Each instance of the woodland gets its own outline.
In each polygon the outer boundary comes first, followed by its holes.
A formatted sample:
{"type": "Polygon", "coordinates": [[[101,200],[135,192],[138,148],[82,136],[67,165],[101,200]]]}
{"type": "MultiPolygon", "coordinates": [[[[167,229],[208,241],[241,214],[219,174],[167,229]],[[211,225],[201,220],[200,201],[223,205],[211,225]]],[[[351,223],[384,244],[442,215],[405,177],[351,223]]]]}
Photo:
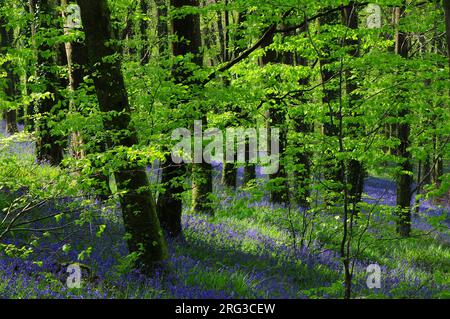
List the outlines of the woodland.
{"type": "Polygon", "coordinates": [[[0,0],[0,299],[70,298],[103,299],[242,299],[373,299],[377,298],[450,299],[450,0],[375,0],[370,2],[335,0],[0,0]]]}

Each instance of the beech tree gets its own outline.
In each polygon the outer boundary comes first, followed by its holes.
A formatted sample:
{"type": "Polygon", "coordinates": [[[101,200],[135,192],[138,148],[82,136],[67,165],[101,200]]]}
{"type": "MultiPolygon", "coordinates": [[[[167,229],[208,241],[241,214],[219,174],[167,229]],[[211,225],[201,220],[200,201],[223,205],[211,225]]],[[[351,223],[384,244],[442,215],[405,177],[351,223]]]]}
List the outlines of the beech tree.
{"type": "MultiPolygon", "coordinates": [[[[117,146],[130,148],[137,144],[136,132],[131,122],[128,97],[123,78],[120,61],[113,56],[118,53],[111,44],[111,36],[110,12],[106,0],[96,1],[78,0],[81,11],[81,17],[86,37],[86,43],[90,65],[94,72],[94,81],[100,110],[109,116],[104,118],[103,122],[106,130],[115,137],[114,144],[109,144],[110,148],[117,146]]],[[[117,185],[125,228],[128,234],[127,239],[129,250],[139,254],[139,261],[146,267],[151,267],[167,257],[166,245],[154,203],[153,196],[149,188],[149,182],[144,167],[133,161],[125,158],[119,166],[114,174],[117,185]]]]}
{"type": "MultiPolygon", "coordinates": [[[[411,161],[411,154],[409,149],[410,145],[410,125],[407,118],[409,113],[408,103],[408,99],[402,96],[404,89],[399,91],[399,111],[398,115],[399,121],[397,129],[400,143],[398,147],[398,155],[401,161],[400,166],[400,171],[397,178],[397,196],[398,218],[397,230],[400,235],[406,237],[410,235],[411,229],[411,208],[412,186],[413,180],[412,173],[413,169],[411,161]]],[[[407,33],[402,30],[400,25],[401,19],[405,14],[405,6],[394,8],[394,19],[397,29],[395,36],[395,53],[399,55],[404,59],[408,59],[409,49],[409,41],[407,33]]]]}
{"type": "Polygon", "coordinates": [[[55,7],[57,3],[51,0],[31,0],[30,4],[33,8],[33,12],[35,16],[36,43],[37,59],[37,81],[43,95],[36,100],[37,117],[35,120],[37,133],[36,150],[38,162],[47,162],[53,165],[59,165],[63,158],[64,149],[67,144],[66,138],[53,131],[51,125],[51,119],[68,106],[61,93],[62,89],[67,85],[66,79],[58,77],[58,71],[59,67],[66,65],[66,60],[63,54],[63,44],[59,43],[52,45],[53,40],[49,32],[53,26],[57,26],[62,31],[59,18],[55,7]]]}
{"type": "MultiPolygon", "coordinates": [[[[14,71],[13,63],[10,61],[3,64],[3,68],[5,69],[6,73],[6,82],[3,86],[3,90],[8,99],[8,102],[13,103],[17,95],[18,78],[14,71]]],[[[6,23],[5,19],[2,17],[0,21],[0,51],[6,55],[8,48],[13,48],[13,29],[7,30],[6,23]]],[[[4,110],[3,113],[6,123],[6,134],[13,134],[18,132],[17,123],[17,110],[14,108],[8,110],[4,110]]]]}

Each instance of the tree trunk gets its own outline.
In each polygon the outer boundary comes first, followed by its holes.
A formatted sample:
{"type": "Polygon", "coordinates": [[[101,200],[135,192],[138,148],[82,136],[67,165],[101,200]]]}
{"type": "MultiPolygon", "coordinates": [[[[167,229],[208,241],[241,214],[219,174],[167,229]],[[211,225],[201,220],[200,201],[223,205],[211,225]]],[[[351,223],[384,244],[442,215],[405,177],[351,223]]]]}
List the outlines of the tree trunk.
{"type": "Polygon", "coordinates": [[[445,21],[446,37],[447,47],[447,51],[449,55],[449,58],[448,63],[450,68],[450,0],[443,0],[443,5],[445,17],[445,21]]]}
{"type": "MultiPolygon", "coordinates": [[[[322,101],[327,109],[325,120],[323,124],[323,134],[328,137],[331,142],[330,147],[338,144],[337,139],[339,133],[337,112],[340,95],[339,85],[336,82],[336,70],[333,69],[333,64],[336,64],[336,59],[332,57],[333,49],[333,44],[335,47],[338,40],[334,38],[327,40],[331,43],[326,44],[323,50],[323,56],[320,60],[321,78],[323,85],[323,97],[322,101]]],[[[342,165],[336,161],[333,154],[333,150],[327,150],[323,157],[326,160],[324,176],[326,180],[335,183],[335,186],[330,187],[333,193],[340,193],[342,188],[343,176],[342,165]]],[[[319,25],[334,25],[339,24],[338,14],[330,14],[325,17],[319,19],[319,25]]],[[[336,195],[332,193],[331,198],[335,199],[336,195]]]]}
{"type": "MultiPolygon", "coordinates": [[[[267,99],[269,104],[267,125],[268,131],[268,136],[271,137],[271,128],[277,128],[280,130],[279,141],[279,168],[277,172],[269,175],[271,185],[270,196],[272,202],[277,203],[288,203],[289,199],[289,192],[286,168],[285,167],[285,155],[287,135],[286,122],[286,106],[284,105],[282,100],[276,98],[273,94],[268,94],[267,99]]],[[[264,66],[270,63],[278,63],[282,61],[281,57],[273,50],[267,49],[273,39],[273,35],[262,46],[266,51],[261,60],[261,66],[264,66]]],[[[268,149],[269,155],[271,151],[270,146],[270,142],[269,140],[268,149]]]]}
{"type": "Polygon", "coordinates": [[[255,179],[256,179],[256,165],[252,163],[250,163],[250,155],[249,144],[247,140],[246,144],[245,157],[245,163],[243,175],[243,186],[248,185],[249,182],[255,179]]]}
{"type": "MultiPolygon", "coordinates": [[[[349,113],[356,119],[352,119],[349,129],[349,134],[356,139],[360,134],[360,120],[356,118],[361,117],[361,111],[357,109],[360,107],[359,103],[362,97],[354,91],[358,89],[356,76],[352,76],[351,70],[346,72],[345,76],[346,88],[346,92],[348,101],[349,113]]],[[[349,190],[350,201],[353,205],[354,213],[357,213],[357,204],[361,202],[364,182],[364,172],[363,163],[355,159],[351,159],[349,162],[348,173],[348,181],[351,187],[349,190]]],[[[358,13],[354,2],[352,1],[342,9],[343,24],[347,27],[354,30],[358,30],[358,13]]],[[[345,44],[349,50],[348,54],[353,58],[359,57],[359,39],[346,39],[345,44]]]]}
{"type": "MultiPolygon", "coordinates": [[[[65,52],[67,60],[69,84],[69,88],[72,92],[76,92],[83,80],[84,73],[83,70],[83,66],[87,64],[87,53],[84,44],[78,41],[73,42],[65,42],[65,52]]],[[[83,143],[80,132],[72,132],[71,141],[69,148],[70,151],[75,158],[80,158],[84,157],[84,151],[82,147],[83,143]]],[[[66,9],[67,11],[68,1],[66,0],[61,0],[61,5],[63,8],[62,15],[65,22],[64,31],[67,36],[71,33],[71,26],[69,26],[67,19],[68,19],[66,9]]],[[[72,98],[69,108],[72,110],[77,109],[72,98]]]]}
{"type": "MultiPolygon", "coordinates": [[[[27,13],[33,18],[29,21],[27,25],[28,29],[23,36],[28,37],[33,41],[31,41],[33,48],[36,48],[35,40],[37,24],[36,14],[35,10],[36,6],[36,0],[28,0],[28,2],[24,4],[24,8],[27,13]]],[[[35,120],[33,117],[35,113],[35,109],[36,103],[30,103],[24,107],[24,111],[25,115],[24,116],[24,131],[31,132],[35,131],[35,120]]],[[[27,85],[29,75],[27,74],[25,77],[25,85],[27,85]]],[[[34,71],[33,76],[37,78],[37,73],[34,71]]],[[[29,94],[28,90],[24,94],[29,94]]]]}
{"type": "Polygon", "coordinates": [[[160,56],[164,56],[168,54],[168,50],[169,46],[168,37],[169,33],[167,20],[168,12],[166,2],[166,0],[156,0],[157,10],[157,31],[159,43],[159,52],[160,56]]]}
{"type": "MultiPolygon", "coordinates": [[[[413,171],[411,154],[408,149],[410,144],[409,140],[410,132],[410,126],[407,121],[407,117],[409,113],[408,106],[405,102],[401,103],[403,99],[400,95],[400,110],[398,114],[398,118],[399,120],[397,136],[400,142],[397,151],[397,155],[401,158],[400,171],[397,177],[397,202],[396,200],[398,218],[397,225],[397,231],[400,236],[405,237],[409,237],[411,230],[411,198],[412,194],[411,189],[413,181],[412,171],[413,171]]],[[[395,37],[395,53],[406,59],[408,58],[409,46],[408,36],[404,31],[397,30],[395,37]]],[[[405,12],[405,7],[396,7],[394,10],[395,19],[397,26],[405,12]]],[[[406,93],[401,90],[400,93],[406,93]]]]}
{"type": "Polygon", "coordinates": [[[223,164],[222,177],[222,183],[223,185],[233,189],[236,187],[237,174],[236,170],[235,165],[234,163],[228,163],[224,162],[223,164]]]}
{"type": "Polygon", "coordinates": [[[50,47],[44,39],[47,35],[39,32],[45,32],[55,26],[53,21],[57,20],[54,1],[48,0],[37,0],[34,10],[39,26],[35,29],[39,30],[36,35],[41,37],[40,43],[37,49],[38,58],[37,59],[37,74],[38,80],[42,87],[42,93],[46,92],[52,95],[41,98],[37,103],[37,109],[40,117],[36,124],[37,139],[36,142],[36,151],[37,161],[41,163],[47,163],[51,165],[59,165],[63,158],[63,152],[66,139],[62,136],[55,135],[49,123],[59,119],[56,118],[61,109],[67,106],[60,93],[62,89],[66,86],[65,80],[60,78],[55,72],[54,67],[63,64],[65,60],[60,46],[54,47],[50,47]]]}
{"type": "MultiPolygon", "coordinates": [[[[110,12],[106,0],[93,1],[89,0],[77,0],[81,10],[81,17],[85,32],[89,60],[94,72],[94,83],[99,104],[100,110],[112,116],[103,118],[103,123],[106,131],[116,137],[115,145],[126,147],[131,147],[137,144],[137,134],[131,123],[130,108],[121,68],[121,63],[117,60],[105,59],[119,52],[110,43],[111,35],[110,12]]],[[[146,269],[151,269],[154,265],[167,257],[167,248],[157,215],[152,194],[149,188],[149,182],[144,168],[137,163],[126,160],[117,170],[115,176],[118,192],[121,192],[120,201],[125,229],[128,235],[126,239],[130,253],[139,253],[139,265],[146,269]]]]}
{"type": "MultiPolygon", "coordinates": [[[[149,24],[147,19],[141,19],[139,23],[140,23],[141,48],[140,49],[140,61],[141,65],[145,65],[149,62],[150,52],[148,33],[149,24]]],[[[140,0],[140,6],[141,14],[145,16],[149,15],[148,0],[140,0]]]]}
{"type": "Polygon", "coordinates": [[[210,196],[212,192],[212,177],[211,165],[207,163],[194,163],[192,169],[192,210],[195,212],[211,215],[214,213],[212,204],[210,196]]]}
{"type": "Polygon", "coordinates": [[[440,136],[436,135],[435,134],[433,138],[434,158],[434,163],[431,176],[432,178],[432,183],[436,186],[440,187],[439,186],[441,182],[441,178],[444,173],[443,157],[442,153],[443,143],[440,136]]]}
{"type": "Polygon", "coordinates": [[[184,188],[182,184],[184,179],[184,175],[186,171],[184,164],[174,164],[170,154],[166,156],[162,172],[161,183],[165,189],[159,196],[157,206],[158,215],[161,225],[170,237],[178,237],[182,232],[181,220],[182,214],[182,201],[181,196],[184,191],[184,188]]]}
{"type": "MultiPolygon", "coordinates": [[[[229,33],[230,15],[228,10],[225,10],[224,15],[224,24],[222,24],[222,15],[220,11],[218,12],[219,38],[223,41],[222,46],[222,62],[228,62],[230,59],[230,44],[229,33]]],[[[237,173],[236,165],[237,159],[237,151],[235,154],[235,163],[227,163],[226,160],[223,164],[222,177],[222,183],[223,185],[233,189],[236,187],[237,173]]],[[[230,80],[224,76],[223,80],[224,86],[229,87],[230,85],[230,80]]],[[[224,3],[227,7],[228,3],[228,0],[224,0],[224,3]]],[[[232,104],[229,105],[233,108],[232,104]]]]}
{"type": "MultiPolygon", "coordinates": [[[[10,61],[3,63],[3,68],[6,72],[6,80],[7,84],[5,90],[6,95],[9,101],[12,102],[16,99],[18,93],[16,89],[17,80],[17,76],[14,72],[12,63],[10,61]]],[[[0,53],[7,54],[8,48],[12,48],[13,44],[13,30],[6,30],[6,22],[2,16],[0,19],[0,34],[1,40],[0,49],[0,53]]],[[[4,116],[6,123],[6,128],[5,133],[9,135],[14,134],[18,132],[17,121],[17,113],[15,108],[11,110],[4,110],[4,116]]]]}
{"type": "MultiPolygon", "coordinates": [[[[447,46],[448,59],[449,69],[450,67],[450,0],[444,0],[443,5],[445,17],[446,42],[447,46]]],[[[444,173],[443,166],[444,168],[443,161],[443,157],[440,150],[438,149],[436,170],[434,170],[433,178],[433,182],[437,184],[438,186],[440,183],[440,178],[443,174],[444,173]]],[[[437,140],[435,144],[439,144],[439,139],[437,136],[437,140]]],[[[449,96],[450,94],[450,89],[449,91],[449,96]]]]}
{"type": "MultiPolygon", "coordinates": [[[[181,195],[184,189],[181,183],[186,172],[186,166],[183,164],[175,164],[170,155],[167,155],[163,165],[161,183],[165,189],[158,199],[158,211],[161,222],[168,235],[174,237],[180,235],[182,230],[181,224],[182,208],[182,202],[181,195]]],[[[174,17],[172,24],[172,34],[177,36],[177,41],[172,44],[172,52],[174,56],[184,56],[190,53],[194,55],[193,62],[198,65],[202,65],[202,57],[199,55],[201,43],[200,30],[200,19],[198,15],[191,15],[180,17],[174,17]]],[[[192,71],[185,69],[183,65],[175,65],[172,71],[176,83],[187,85],[195,85],[190,78],[192,74],[192,71]]],[[[189,5],[194,6],[198,6],[198,2],[189,0],[171,0],[170,5],[174,9],[189,5]]],[[[166,29],[158,27],[158,32],[163,35],[166,29]]],[[[157,16],[162,16],[163,12],[159,12],[157,16]]],[[[166,23],[163,19],[160,23],[166,23]]],[[[160,51],[161,54],[165,53],[160,51]]]]}
{"type": "MultiPolygon", "coordinates": [[[[87,49],[85,44],[81,39],[74,41],[65,43],[65,51],[67,59],[69,78],[69,88],[74,94],[83,82],[86,74],[85,67],[88,63],[87,49]]],[[[106,145],[104,140],[96,136],[93,138],[85,135],[81,132],[73,132],[71,138],[71,143],[70,148],[72,155],[76,158],[83,158],[85,155],[85,151],[89,154],[100,152],[104,152],[106,149],[106,145]],[[88,140],[90,139],[95,141],[93,146],[88,148],[84,144],[84,140],[88,140]]],[[[91,177],[94,181],[93,189],[99,200],[106,200],[111,193],[109,186],[109,177],[105,175],[95,161],[92,164],[96,171],[91,177]]],[[[69,24],[67,20],[67,12],[68,0],[61,0],[61,4],[63,8],[63,17],[65,20],[65,34],[70,34],[72,28],[82,29],[81,25],[77,26],[73,22],[69,24]]],[[[79,111],[77,105],[74,104],[73,98],[70,102],[70,109],[77,111],[79,111]]]]}
{"type": "MultiPolygon", "coordinates": [[[[311,153],[305,150],[305,144],[302,139],[297,137],[294,141],[292,146],[295,150],[294,157],[294,161],[296,168],[294,171],[294,180],[295,190],[294,197],[297,203],[300,207],[307,208],[309,207],[308,197],[310,196],[311,168],[311,153]]],[[[306,134],[313,131],[313,125],[306,122],[306,116],[303,111],[291,116],[294,123],[294,131],[297,133],[306,134]]],[[[299,56],[295,59],[297,64],[306,67],[308,66],[308,62],[306,58],[299,56]]],[[[302,92],[300,97],[299,95],[299,105],[306,105],[308,101],[302,92]]],[[[299,84],[306,87],[310,82],[310,77],[299,80],[299,84]]]]}
{"type": "MultiPolygon", "coordinates": [[[[193,55],[192,62],[201,67],[203,64],[203,58],[200,50],[202,42],[201,41],[200,16],[197,14],[187,14],[182,17],[174,18],[172,25],[173,30],[173,34],[177,36],[177,41],[173,43],[173,55],[176,56],[191,54],[193,55]]],[[[212,192],[212,182],[211,165],[203,162],[201,163],[192,163],[192,209],[197,212],[211,214],[212,206],[210,200],[210,195],[212,192]]],[[[174,76],[177,83],[183,83],[186,85],[195,86],[199,84],[191,78],[193,72],[180,65],[176,65],[174,71],[174,76]]],[[[171,6],[176,9],[185,6],[199,7],[199,0],[171,0],[171,6]]],[[[207,127],[207,118],[204,111],[200,108],[197,113],[204,115],[202,118],[202,123],[203,127],[207,127]]]]}
{"type": "MultiPolygon", "coordinates": [[[[280,100],[273,100],[273,105],[269,109],[268,137],[270,137],[272,128],[280,128],[279,143],[279,168],[277,172],[269,175],[271,186],[270,197],[272,202],[275,203],[285,204],[289,203],[289,195],[288,178],[285,163],[285,156],[287,136],[286,119],[286,111],[285,106],[280,100]]],[[[272,151],[270,148],[270,140],[269,142],[268,149],[271,154],[272,151]]]]}

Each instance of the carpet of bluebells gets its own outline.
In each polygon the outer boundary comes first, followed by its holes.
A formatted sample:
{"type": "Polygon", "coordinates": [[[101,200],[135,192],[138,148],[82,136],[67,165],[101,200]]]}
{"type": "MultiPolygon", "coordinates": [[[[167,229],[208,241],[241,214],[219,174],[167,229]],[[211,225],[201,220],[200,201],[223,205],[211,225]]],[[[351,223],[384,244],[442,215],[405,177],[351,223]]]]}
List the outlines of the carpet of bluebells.
{"type": "MultiPolygon", "coordinates": [[[[75,223],[55,235],[41,236],[30,245],[29,240],[18,237],[7,239],[4,243],[18,246],[32,246],[33,251],[23,258],[0,254],[0,298],[333,298],[342,296],[342,264],[336,251],[328,248],[316,249],[320,245],[302,246],[292,243],[290,231],[276,223],[264,222],[250,214],[244,218],[235,218],[219,213],[214,218],[187,212],[183,215],[183,237],[168,242],[169,259],[149,277],[129,268],[128,256],[119,209],[94,202],[88,207],[93,217],[83,223],[75,223]],[[68,276],[67,265],[78,261],[84,270],[82,288],[68,288],[66,282],[68,276]]],[[[449,298],[450,242],[447,232],[438,232],[405,246],[405,250],[395,251],[388,246],[383,250],[372,250],[370,254],[358,256],[355,265],[353,296],[360,298],[449,298]],[[382,287],[371,291],[366,284],[366,267],[373,263],[379,263],[382,273],[382,287]],[[401,253],[409,249],[413,252],[402,257],[401,253]]],[[[393,205],[395,201],[395,184],[387,180],[370,177],[365,182],[366,201],[381,200],[383,205],[393,205]]],[[[270,215],[275,209],[264,197],[257,201],[249,201],[245,204],[256,214],[270,215]]],[[[222,197],[219,211],[232,211],[238,197],[246,197],[241,192],[222,197]]],[[[427,201],[420,206],[420,212],[429,215],[448,215],[448,207],[436,207],[427,201]]],[[[39,209],[48,214],[70,204],[77,204],[76,200],[68,198],[39,209]]],[[[417,231],[426,231],[431,228],[426,219],[416,216],[413,225],[417,231]]],[[[33,152],[30,144],[20,144],[15,148],[17,152],[33,152]]],[[[216,184],[219,184],[220,167],[216,167],[215,174],[216,184]]],[[[444,222],[449,226],[449,218],[444,222]]]]}

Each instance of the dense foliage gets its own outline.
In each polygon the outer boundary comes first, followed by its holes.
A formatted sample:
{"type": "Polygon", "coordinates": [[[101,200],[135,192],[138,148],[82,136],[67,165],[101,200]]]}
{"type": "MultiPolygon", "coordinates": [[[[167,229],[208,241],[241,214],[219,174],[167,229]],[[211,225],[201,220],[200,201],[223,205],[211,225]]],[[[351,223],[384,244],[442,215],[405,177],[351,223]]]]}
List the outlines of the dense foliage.
{"type": "Polygon", "coordinates": [[[0,110],[3,115],[0,138],[0,298],[450,298],[450,144],[450,1],[381,0],[372,2],[331,0],[107,0],[0,0],[0,110]],[[180,130],[189,134],[187,148],[204,150],[216,145],[210,162],[206,153],[175,153],[180,130]],[[67,265],[79,264],[83,272],[81,288],[66,287],[67,265]],[[229,128],[241,128],[230,150],[242,151],[225,161],[222,157],[229,128]],[[381,270],[381,288],[370,289],[367,284],[367,266],[377,264],[381,270]],[[259,141],[256,161],[250,147],[254,138],[259,141]],[[275,156],[279,157],[275,171],[266,170],[275,156]],[[223,142],[211,137],[212,132],[223,134],[223,142]],[[273,140],[260,142],[264,131],[273,140]],[[176,161],[177,154],[186,160],[176,161]]]}

